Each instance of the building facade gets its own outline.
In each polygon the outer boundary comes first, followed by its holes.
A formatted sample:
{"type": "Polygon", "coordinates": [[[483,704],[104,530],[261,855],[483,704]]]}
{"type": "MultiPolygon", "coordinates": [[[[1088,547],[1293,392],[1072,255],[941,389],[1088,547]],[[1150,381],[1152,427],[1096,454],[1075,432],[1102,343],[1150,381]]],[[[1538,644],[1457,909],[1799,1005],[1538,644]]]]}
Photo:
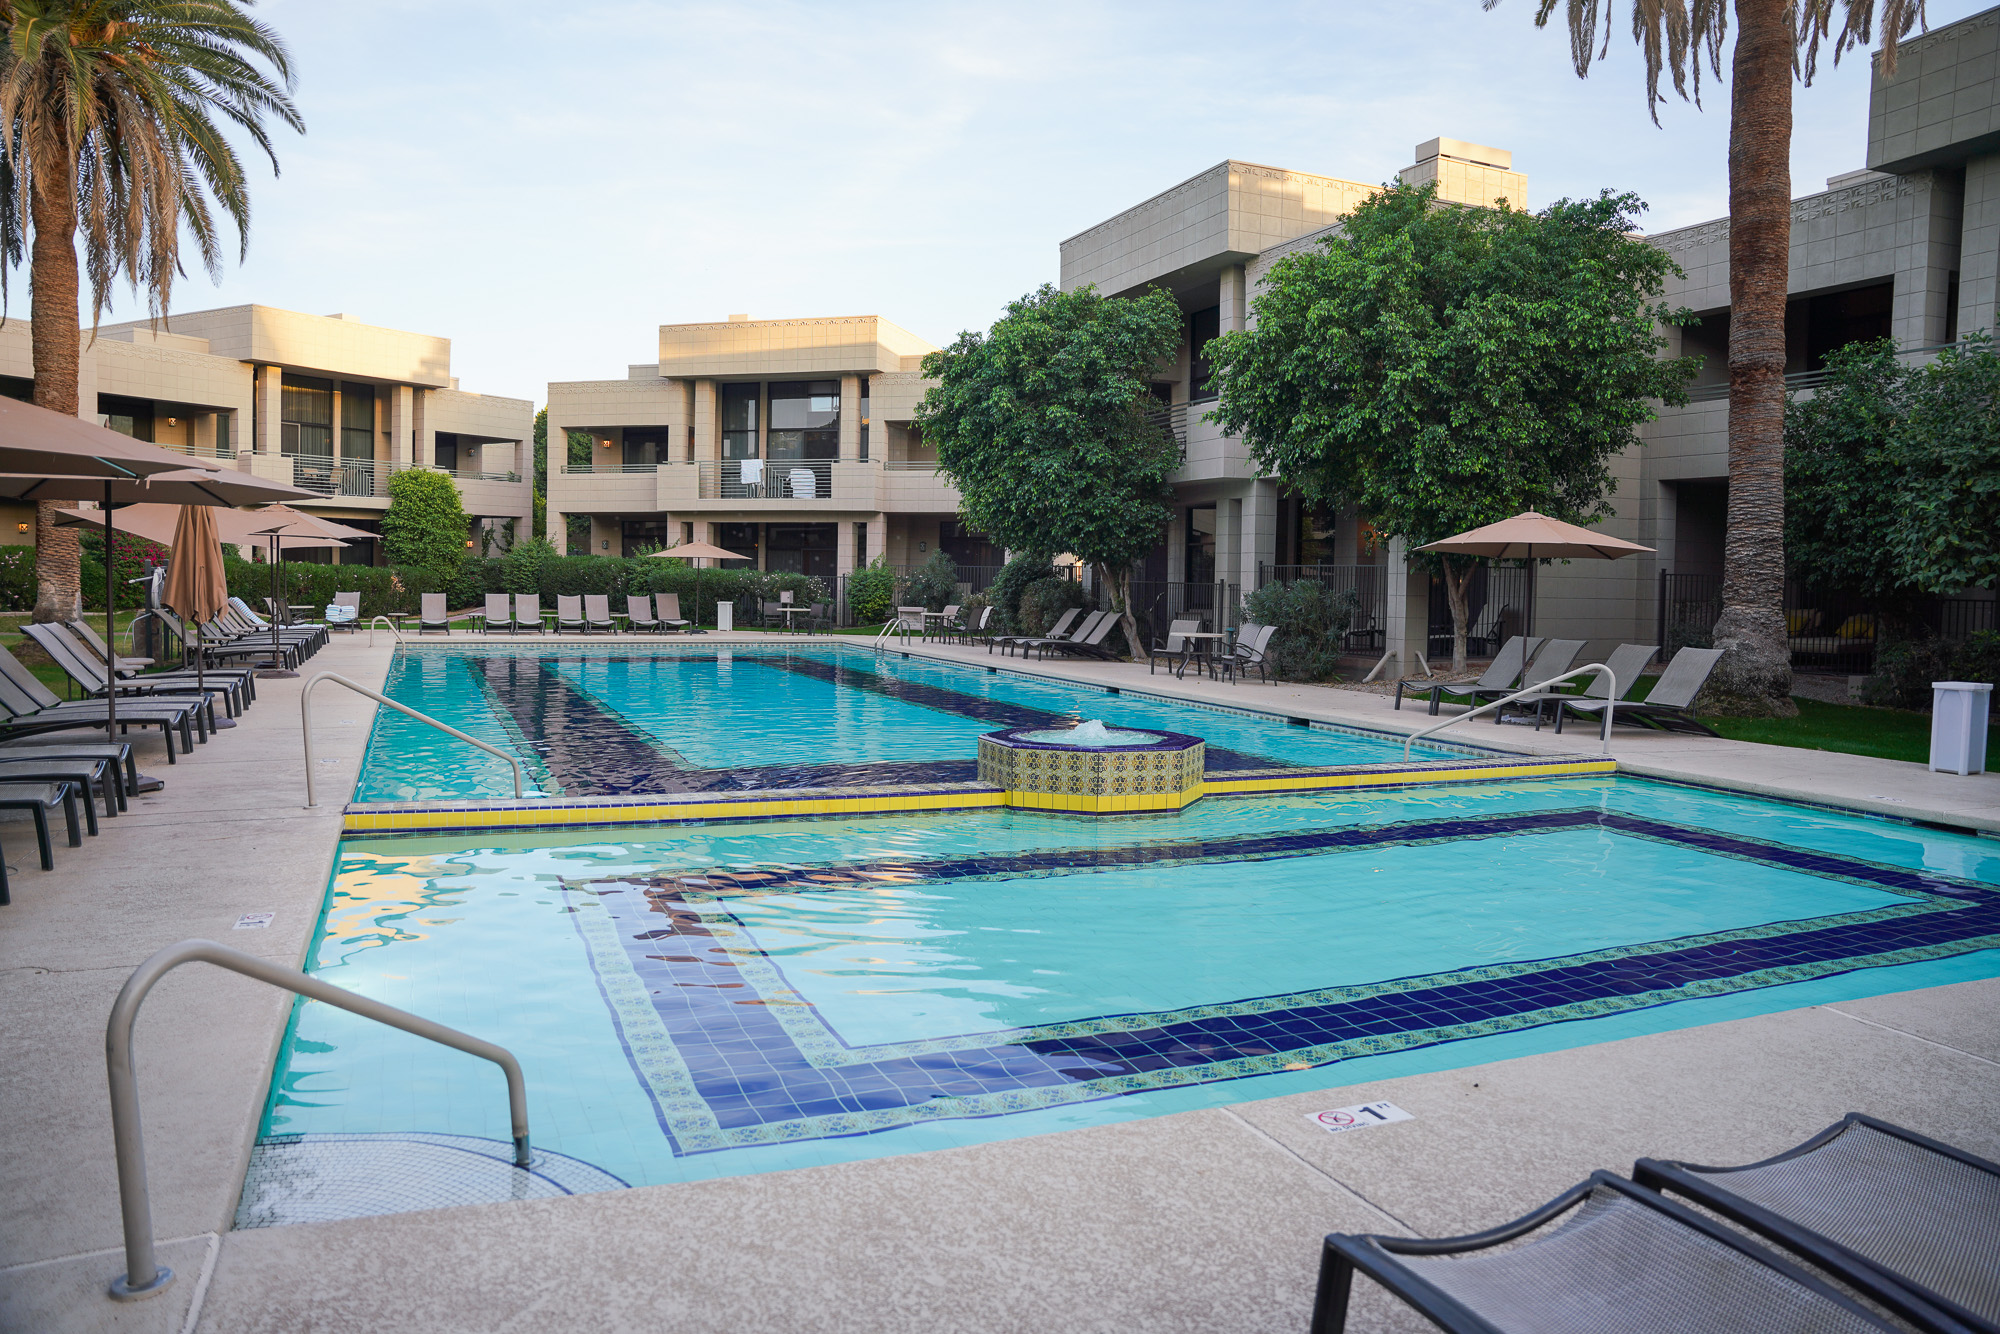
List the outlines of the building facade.
{"type": "Polygon", "coordinates": [[[761,320],[735,315],[725,322],[660,326],[657,361],[629,367],[625,379],[549,384],[548,534],[566,547],[569,516],[589,516],[591,554],[612,555],[701,540],[740,553],[757,568],[801,572],[833,581],[880,556],[897,566],[919,564],[940,548],[965,565],[992,564],[999,556],[958,524],[958,493],[937,476],[934,453],[911,424],[926,387],[919,364],[934,347],[878,316],[761,320]],[[586,432],[593,440],[591,463],[567,463],[564,432],[586,432]]]}
{"type": "MultiPolygon", "coordinates": [[[[388,503],[388,479],[405,468],[431,468],[451,474],[473,524],[467,540],[486,547],[527,535],[532,513],[533,403],[463,391],[451,373],[449,339],[364,324],[344,315],[316,316],[255,305],[176,314],[156,328],[146,320],[107,325],[85,338],[80,368],[81,415],[128,434],[314,492],[320,498],[297,507],[375,533],[388,503]]],[[[0,328],[0,391],[25,400],[32,392],[33,361],[27,321],[11,320],[0,328]]],[[[358,541],[333,554],[341,563],[378,563],[379,543],[358,541]]],[[[23,512],[4,525],[9,539],[32,542],[32,513],[23,512]]]]}

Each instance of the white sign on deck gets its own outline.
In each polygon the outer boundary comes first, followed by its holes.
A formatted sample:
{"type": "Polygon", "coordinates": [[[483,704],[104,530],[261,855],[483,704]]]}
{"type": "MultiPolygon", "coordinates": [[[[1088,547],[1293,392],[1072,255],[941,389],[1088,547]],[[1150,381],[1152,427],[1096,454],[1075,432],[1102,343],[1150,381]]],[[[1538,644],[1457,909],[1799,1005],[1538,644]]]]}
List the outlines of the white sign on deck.
{"type": "Polygon", "coordinates": [[[233,929],[262,929],[270,926],[275,916],[275,912],[263,912],[243,915],[239,916],[233,929]]]}
{"type": "Polygon", "coordinates": [[[1382,1101],[1307,1114],[1306,1119],[1329,1133],[1337,1134],[1372,1126],[1413,1119],[1412,1115],[1390,1102],[1382,1101]]]}

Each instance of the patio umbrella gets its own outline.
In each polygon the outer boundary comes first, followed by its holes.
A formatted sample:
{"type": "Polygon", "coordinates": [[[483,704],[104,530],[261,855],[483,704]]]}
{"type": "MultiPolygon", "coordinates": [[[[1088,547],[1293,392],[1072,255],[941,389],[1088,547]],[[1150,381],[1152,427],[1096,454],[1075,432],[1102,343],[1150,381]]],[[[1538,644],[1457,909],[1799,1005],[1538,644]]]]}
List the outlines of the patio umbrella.
{"type": "MultiPolygon", "coordinates": [[[[71,461],[77,466],[99,469],[89,474],[42,476],[0,474],[0,497],[24,500],[95,500],[102,504],[106,578],[105,643],[115,658],[115,576],[113,511],[116,506],[144,501],[198,505],[227,506],[313,494],[231,469],[204,469],[185,466],[194,460],[138,442],[102,428],[89,427],[107,440],[89,439],[105,452],[101,455],[75,455],[71,461]],[[177,468],[153,469],[153,455],[182,464],[177,468]],[[137,447],[129,453],[118,453],[117,442],[137,447]],[[122,476],[113,470],[130,466],[122,476]]],[[[47,437],[34,437],[30,447],[68,437],[60,424],[71,420],[37,409],[45,417],[57,419],[47,437]]],[[[107,692],[107,737],[116,742],[116,689],[107,692]]],[[[0,442],[0,468],[35,450],[25,445],[20,453],[0,442]]],[[[6,430],[7,408],[0,408],[0,433],[6,430]]],[[[11,400],[0,400],[0,404],[22,407],[11,400]]],[[[30,423],[39,427],[47,424],[31,417],[30,423]]]]}
{"type": "MultiPolygon", "coordinates": [[[[0,473],[39,474],[49,477],[90,477],[123,479],[190,469],[223,470],[223,465],[143,442],[84,420],[11,399],[0,397],[0,473]]],[[[42,496],[47,499],[73,498],[64,496],[42,496]]]]}
{"type": "MultiPolygon", "coordinates": [[[[205,657],[198,629],[219,614],[228,597],[214,506],[182,506],[163,598],[163,603],[197,626],[195,653],[198,691],[204,688],[205,657]]],[[[216,718],[216,726],[234,725],[234,719],[216,718]]]]}
{"type": "MultiPolygon", "coordinates": [[[[170,548],[174,547],[183,511],[181,504],[139,503],[120,506],[117,516],[118,531],[170,548]]],[[[259,520],[258,512],[217,506],[206,507],[214,518],[218,542],[223,546],[245,546],[261,543],[270,524],[259,520]]],[[[282,550],[339,548],[347,544],[339,539],[286,533],[281,539],[282,550]]],[[[101,517],[95,512],[71,511],[55,520],[58,526],[101,526],[101,517]]]]}
{"type": "MultiPolygon", "coordinates": [[[[706,542],[692,542],[650,553],[653,557],[673,559],[704,560],[747,560],[752,559],[706,542]]],[[[701,567],[697,564],[697,581],[695,615],[699,615],[699,599],[701,588],[701,567]]]]}
{"type": "Polygon", "coordinates": [[[1417,550],[1436,553],[1509,559],[1568,559],[1591,558],[1613,559],[1655,550],[1529,511],[1501,521],[1421,546],[1417,550]]]}

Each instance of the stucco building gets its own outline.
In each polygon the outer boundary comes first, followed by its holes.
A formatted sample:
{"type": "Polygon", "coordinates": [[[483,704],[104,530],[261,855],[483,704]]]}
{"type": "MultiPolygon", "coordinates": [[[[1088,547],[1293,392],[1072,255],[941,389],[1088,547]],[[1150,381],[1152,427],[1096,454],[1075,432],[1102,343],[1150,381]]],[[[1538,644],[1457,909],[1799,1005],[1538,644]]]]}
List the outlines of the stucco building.
{"type": "MultiPolygon", "coordinates": [[[[388,479],[403,468],[433,468],[451,474],[474,524],[468,541],[526,536],[532,511],[532,402],[463,391],[452,374],[449,338],[372,326],[343,315],[317,316],[256,305],[174,314],[156,329],[148,320],[104,325],[93,340],[86,329],[80,368],[80,414],[134,436],[315,492],[321,499],[298,507],[373,532],[388,506],[388,479]]],[[[33,368],[28,322],[17,318],[0,327],[0,391],[24,399],[31,395],[33,368]]],[[[376,543],[357,541],[333,556],[344,563],[376,563],[381,557],[376,543]]],[[[10,540],[32,541],[32,515],[24,511],[0,522],[10,540]]]]}
{"type": "Polygon", "coordinates": [[[925,388],[919,363],[934,347],[879,316],[752,320],[740,314],[722,322],[660,326],[657,361],[630,366],[622,379],[549,384],[548,532],[552,541],[566,545],[567,516],[589,516],[589,551],[610,556],[699,539],[742,553],[761,568],[803,572],[832,580],[879,556],[896,565],[918,564],[941,548],[965,565],[989,565],[1000,556],[957,522],[958,494],[936,476],[935,455],[910,425],[925,388]],[[561,442],[569,430],[592,436],[592,462],[567,464],[561,442]]]}

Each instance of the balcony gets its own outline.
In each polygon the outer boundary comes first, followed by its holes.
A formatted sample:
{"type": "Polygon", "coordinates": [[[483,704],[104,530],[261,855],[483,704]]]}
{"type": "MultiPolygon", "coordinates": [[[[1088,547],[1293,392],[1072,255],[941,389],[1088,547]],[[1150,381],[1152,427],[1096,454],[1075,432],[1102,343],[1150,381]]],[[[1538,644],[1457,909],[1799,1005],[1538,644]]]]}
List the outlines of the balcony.
{"type": "MultiPolygon", "coordinates": [[[[233,456],[241,468],[245,459],[253,475],[299,487],[323,497],[387,502],[391,476],[410,467],[383,460],[344,459],[302,454],[249,453],[233,456]]],[[[527,485],[518,474],[511,472],[449,471],[433,469],[453,478],[468,513],[494,517],[526,514],[530,505],[527,485]]]]}
{"type": "Polygon", "coordinates": [[[651,464],[590,464],[561,466],[552,489],[552,502],[565,512],[730,510],[795,511],[952,511],[958,506],[958,492],[938,477],[934,461],[895,462],[818,459],[814,460],[761,460],[716,460],[651,464]]]}
{"type": "Polygon", "coordinates": [[[696,464],[699,471],[697,498],[704,500],[828,500],[833,498],[834,460],[730,460],[696,464]]]}

